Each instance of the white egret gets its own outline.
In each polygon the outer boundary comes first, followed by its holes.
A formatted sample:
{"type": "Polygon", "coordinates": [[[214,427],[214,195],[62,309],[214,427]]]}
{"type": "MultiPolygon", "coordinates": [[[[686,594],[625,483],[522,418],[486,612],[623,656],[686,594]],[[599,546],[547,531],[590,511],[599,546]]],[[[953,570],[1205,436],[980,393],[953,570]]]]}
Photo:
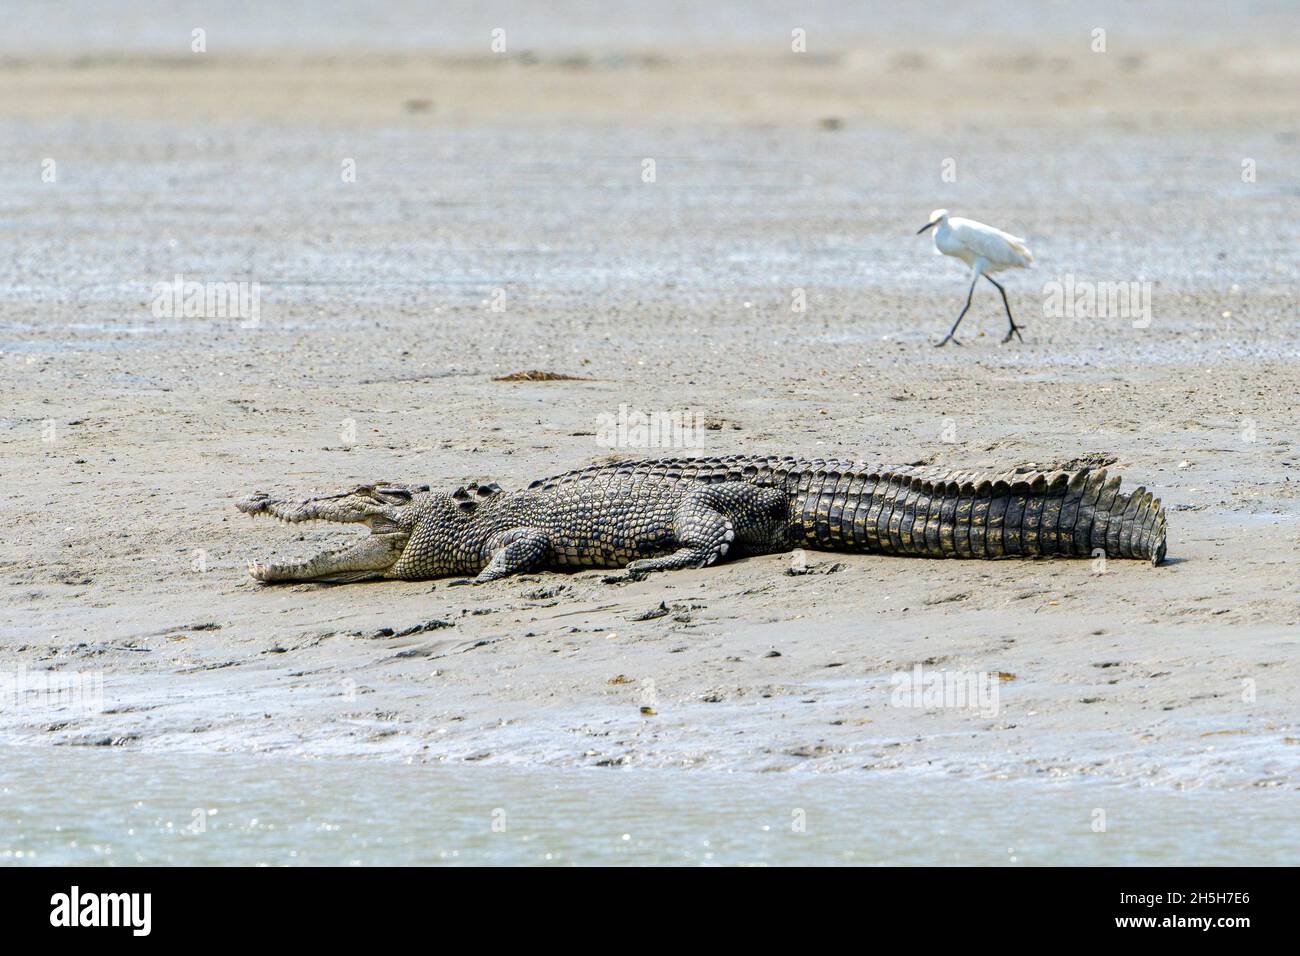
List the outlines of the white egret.
{"type": "Polygon", "coordinates": [[[973,269],[973,278],[966,302],[948,334],[937,346],[942,346],[950,340],[960,345],[953,335],[970,307],[974,289],[981,275],[993,284],[1001,294],[1009,321],[1009,329],[1002,342],[1006,344],[1014,334],[1023,342],[1019,327],[1015,324],[1004,287],[990,275],[1009,268],[1027,268],[1034,258],[1023,239],[977,221],[949,216],[948,209],[939,209],[932,212],[929,221],[918,231],[917,236],[934,227],[934,245],[937,252],[960,259],[973,269]]]}

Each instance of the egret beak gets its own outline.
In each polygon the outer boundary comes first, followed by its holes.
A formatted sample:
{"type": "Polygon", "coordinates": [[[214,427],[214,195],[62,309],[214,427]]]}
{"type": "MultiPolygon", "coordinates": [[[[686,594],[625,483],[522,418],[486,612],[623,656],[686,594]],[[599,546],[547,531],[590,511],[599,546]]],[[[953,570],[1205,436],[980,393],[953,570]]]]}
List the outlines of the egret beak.
{"type": "Polygon", "coordinates": [[[922,227],[917,231],[916,235],[919,235],[925,232],[929,229],[937,225],[938,220],[928,222],[928,223],[922,227]]]}

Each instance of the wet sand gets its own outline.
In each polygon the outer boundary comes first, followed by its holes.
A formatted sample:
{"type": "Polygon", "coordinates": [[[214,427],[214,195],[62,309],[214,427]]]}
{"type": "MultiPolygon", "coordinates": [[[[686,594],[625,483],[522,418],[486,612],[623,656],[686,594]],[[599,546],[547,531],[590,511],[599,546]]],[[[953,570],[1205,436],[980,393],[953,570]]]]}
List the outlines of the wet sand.
{"type": "Polygon", "coordinates": [[[921,36],[791,55],[745,43],[723,53],[607,46],[594,52],[214,53],[198,64],[179,53],[8,56],[0,65],[0,200],[7,248],[0,304],[0,466],[5,534],[0,538],[1,670],[103,673],[106,711],[90,714],[39,702],[0,707],[0,737],[9,742],[445,762],[1115,780],[1170,788],[1294,788],[1300,751],[1297,568],[1297,224],[1285,211],[1296,199],[1296,44],[1247,23],[1234,38],[1148,39],[1096,56],[1083,41],[927,44],[921,36]],[[253,524],[231,506],[252,489],[309,495],[380,478],[454,485],[485,477],[512,488],[614,451],[597,443],[600,421],[623,406],[711,419],[697,453],[769,452],[987,468],[1104,453],[1130,484],[1154,488],[1169,510],[1169,562],[942,562],[810,553],[813,574],[790,575],[787,555],[613,585],[600,573],[531,576],[473,588],[430,582],[263,588],[245,576],[247,558],[310,553],[351,530],[253,524]],[[1026,236],[1038,265],[1005,281],[1027,342],[998,346],[1004,323],[994,292],[979,292],[960,348],[932,349],[965,297],[963,273],[912,233],[938,205],[1026,236]],[[259,319],[154,315],[154,285],[175,277],[260,283],[259,319]],[[1151,323],[1042,314],[1049,282],[1150,282],[1151,323]],[[893,706],[891,678],[914,669],[998,675],[998,711],[893,706]],[[587,381],[504,383],[493,378],[527,368],[569,373],[587,381]]]}

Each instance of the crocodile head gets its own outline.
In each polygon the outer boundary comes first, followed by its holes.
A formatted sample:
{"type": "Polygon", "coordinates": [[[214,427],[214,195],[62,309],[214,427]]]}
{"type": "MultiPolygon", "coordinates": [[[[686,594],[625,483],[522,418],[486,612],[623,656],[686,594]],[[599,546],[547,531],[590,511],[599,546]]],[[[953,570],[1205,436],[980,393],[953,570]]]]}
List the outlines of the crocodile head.
{"type": "Polygon", "coordinates": [[[362,524],[369,526],[370,533],[351,546],[328,550],[303,561],[249,562],[249,571],[253,578],[264,583],[299,581],[347,582],[386,577],[401,558],[416,524],[418,502],[429,490],[428,485],[407,485],[386,482],[360,486],[340,494],[302,499],[278,499],[259,492],[236,503],[237,509],[251,516],[266,515],[288,523],[315,521],[362,524]]]}

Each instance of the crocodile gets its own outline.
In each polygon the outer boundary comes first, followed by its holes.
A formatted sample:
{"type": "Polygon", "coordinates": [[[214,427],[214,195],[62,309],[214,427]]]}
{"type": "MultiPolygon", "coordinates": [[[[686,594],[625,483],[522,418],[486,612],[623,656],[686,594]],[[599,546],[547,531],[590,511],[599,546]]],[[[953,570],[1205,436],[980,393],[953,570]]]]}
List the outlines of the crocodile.
{"type": "Polygon", "coordinates": [[[464,485],[448,495],[427,486],[380,481],[337,494],[303,499],[280,499],[260,492],[236,503],[240,511],[294,523],[317,520],[367,524],[372,533],[355,544],[300,561],[250,562],[250,575],[262,583],[305,581],[345,582],[379,578],[415,580],[472,574],[476,583],[539,569],[626,568],[632,575],[712,564],[723,559],[799,548],[937,558],[1111,557],[1162,562],[1166,552],[1166,519],[1160,501],[1144,488],[1121,494],[1120,479],[1101,468],[1014,469],[995,473],[952,471],[914,465],[879,467],[846,460],[737,455],[711,458],[670,458],[606,462],[540,479],[520,491],[506,492],[494,483],[464,485]]]}

